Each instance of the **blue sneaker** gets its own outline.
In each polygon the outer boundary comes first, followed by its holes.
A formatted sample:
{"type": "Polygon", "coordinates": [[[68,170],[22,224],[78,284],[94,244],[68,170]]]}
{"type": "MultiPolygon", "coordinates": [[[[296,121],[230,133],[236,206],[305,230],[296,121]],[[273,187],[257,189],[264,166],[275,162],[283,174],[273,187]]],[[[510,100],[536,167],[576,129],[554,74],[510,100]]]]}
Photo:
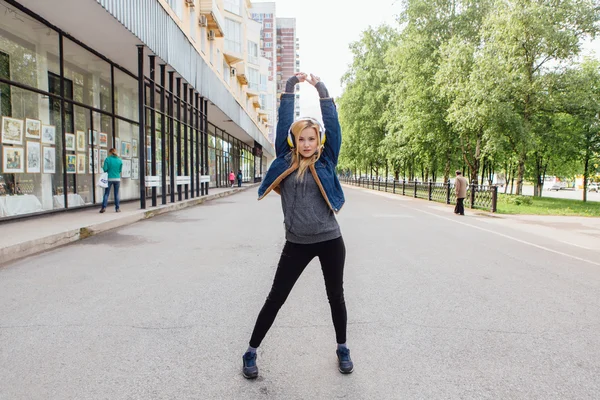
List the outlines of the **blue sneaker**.
{"type": "Polygon", "coordinates": [[[257,378],[258,374],[258,368],[256,364],[257,355],[256,353],[246,352],[243,356],[243,376],[248,379],[253,379],[257,378]]]}
{"type": "Polygon", "coordinates": [[[336,350],[336,352],[339,364],[338,370],[343,374],[349,374],[353,372],[353,363],[350,356],[350,350],[345,347],[336,350]]]}

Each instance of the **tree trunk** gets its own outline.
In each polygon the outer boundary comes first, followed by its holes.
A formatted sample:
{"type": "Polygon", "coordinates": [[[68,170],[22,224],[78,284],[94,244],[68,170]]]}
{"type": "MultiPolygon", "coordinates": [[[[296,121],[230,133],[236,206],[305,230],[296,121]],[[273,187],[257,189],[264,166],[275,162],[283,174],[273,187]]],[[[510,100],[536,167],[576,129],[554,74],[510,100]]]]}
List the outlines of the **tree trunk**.
{"type": "Polygon", "coordinates": [[[446,154],[446,160],[444,170],[444,183],[447,184],[449,180],[450,172],[450,151],[448,150],[446,154]]]}
{"type": "Polygon", "coordinates": [[[536,152],[535,157],[535,176],[534,193],[534,197],[541,197],[540,189],[541,185],[541,164],[540,157],[536,152]]]}
{"type": "Polygon", "coordinates": [[[505,177],[504,190],[504,194],[506,194],[508,189],[510,178],[510,171],[512,168],[512,164],[510,164],[510,168],[508,163],[505,163],[505,177]]]}
{"type": "Polygon", "coordinates": [[[485,156],[481,158],[481,175],[480,175],[482,178],[481,182],[482,184],[484,183],[487,163],[485,156]]]}
{"type": "Polygon", "coordinates": [[[406,161],[403,161],[403,165],[402,170],[403,179],[406,179],[406,173],[407,169],[406,165],[406,161]]]}
{"type": "Polygon", "coordinates": [[[473,167],[471,171],[471,179],[470,183],[478,185],[479,183],[478,178],[478,174],[481,161],[481,143],[482,129],[480,129],[479,134],[478,132],[477,138],[474,159],[474,163],[473,167]]]}
{"type": "Polygon", "coordinates": [[[388,161],[386,160],[385,176],[384,178],[387,182],[388,174],[388,161]]]}
{"type": "Polygon", "coordinates": [[[587,202],[587,185],[589,170],[590,148],[589,144],[586,149],[584,163],[583,185],[583,202],[587,202]]]}
{"type": "Polygon", "coordinates": [[[516,194],[518,195],[522,195],[522,190],[524,177],[525,167],[524,169],[525,161],[525,156],[521,155],[518,162],[517,173],[517,181],[516,194]]]}
{"type": "Polygon", "coordinates": [[[539,198],[543,196],[543,188],[545,183],[545,179],[546,175],[547,167],[548,164],[546,164],[543,168],[542,174],[542,178],[541,182],[539,198]]]}
{"type": "Polygon", "coordinates": [[[513,192],[514,186],[514,179],[515,171],[514,167],[512,167],[511,178],[511,189],[510,193],[511,195],[515,192],[513,192]]]}

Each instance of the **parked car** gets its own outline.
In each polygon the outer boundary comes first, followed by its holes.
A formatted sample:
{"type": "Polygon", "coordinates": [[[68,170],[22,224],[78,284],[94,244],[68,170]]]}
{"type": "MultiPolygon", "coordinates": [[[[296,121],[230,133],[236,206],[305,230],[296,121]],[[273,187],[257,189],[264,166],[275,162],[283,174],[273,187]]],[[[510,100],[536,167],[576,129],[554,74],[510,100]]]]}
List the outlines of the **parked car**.
{"type": "Polygon", "coordinates": [[[600,188],[599,189],[599,184],[594,182],[595,183],[592,183],[588,184],[587,188],[588,192],[592,192],[593,191],[597,193],[599,192],[600,188]]]}
{"type": "Polygon", "coordinates": [[[552,191],[553,190],[559,191],[559,190],[567,188],[566,187],[566,183],[564,182],[555,182],[548,190],[552,191]]]}

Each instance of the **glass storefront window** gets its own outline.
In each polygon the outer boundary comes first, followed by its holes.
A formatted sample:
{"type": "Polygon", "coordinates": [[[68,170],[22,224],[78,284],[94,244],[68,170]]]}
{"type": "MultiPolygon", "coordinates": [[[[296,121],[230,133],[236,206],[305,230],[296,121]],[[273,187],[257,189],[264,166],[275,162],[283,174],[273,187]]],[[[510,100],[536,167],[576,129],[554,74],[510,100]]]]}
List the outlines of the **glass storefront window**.
{"type": "Polygon", "coordinates": [[[138,139],[139,135],[139,126],[116,118],[116,143],[115,147],[123,162],[123,168],[121,177],[120,196],[122,201],[136,199],[140,197],[139,177],[140,171],[138,139]]]}
{"type": "MultiPolygon", "coordinates": [[[[100,190],[94,187],[94,169],[99,172],[98,160],[96,156],[95,166],[91,165],[93,159],[89,156],[94,154],[91,140],[94,136],[91,132],[91,120],[92,116],[89,110],[85,108],[77,106],[72,106],[73,110],[73,120],[67,119],[67,149],[66,147],[67,159],[71,165],[67,164],[68,202],[69,208],[92,203],[94,198],[93,193],[100,190]],[[75,172],[73,173],[72,161],[75,162],[75,172]]],[[[96,139],[96,152],[98,152],[99,141],[98,126],[95,121],[96,139]]]]}
{"type": "Polygon", "coordinates": [[[57,99],[20,89],[10,85],[6,85],[10,95],[7,109],[3,107],[1,119],[3,133],[0,145],[0,157],[2,161],[0,177],[0,217],[6,217],[64,208],[63,157],[62,153],[63,143],[60,124],[61,104],[57,99]]]}
{"type": "Polygon", "coordinates": [[[217,174],[216,167],[216,152],[214,148],[209,148],[209,160],[210,182],[210,186],[216,186],[217,179],[216,174],[217,174]]]}
{"type": "Polygon", "coordinates": [[[78,102],[87,105],[100,109],[104,111],[111,112],[111,106],[112,102],[111,93],[111,69],[110,64],[68,39],[63,38],[64,55],[65,77],[73,82],[73,99],[78,102]]]}
{"type": "Polygon", "coordinates": [[[115,67],[114,72],[115,100],[115,111],[117,115],[134,121],[139,121],[138,115],[139,111],[138,109],[139,99],[138,81],[115,67]]]}
{"type": "Polygon", "coordinates": [[[48,91],[48,70],[59,75],[59,37],[57,32],[26,15],[4,1],[0,1],[0,62],[0,74],[3,78],[45,91],[48,91]]]}

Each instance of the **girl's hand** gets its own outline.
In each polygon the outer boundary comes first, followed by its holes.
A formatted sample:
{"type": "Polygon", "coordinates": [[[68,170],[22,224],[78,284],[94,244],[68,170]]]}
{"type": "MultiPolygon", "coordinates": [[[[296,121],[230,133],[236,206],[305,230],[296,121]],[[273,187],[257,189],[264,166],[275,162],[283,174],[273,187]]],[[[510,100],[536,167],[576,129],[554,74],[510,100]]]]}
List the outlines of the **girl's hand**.
{"type": "Polygon", "coordinates": [[[307,80],[307,74],[302,72],[297,72],[299,73],[295,73],[295,75],[298,79],[300,83],[301,83],[307,80]]]}
{"type": "Polygon", "coordinates": [[[306,77],[306,81],[312,85],[314,86],[318,85],[316,84],[322,81],[321,80],[320,77],[316,76],[311,73],[310,75],[310,79],[309,77],[306,77]]]}

